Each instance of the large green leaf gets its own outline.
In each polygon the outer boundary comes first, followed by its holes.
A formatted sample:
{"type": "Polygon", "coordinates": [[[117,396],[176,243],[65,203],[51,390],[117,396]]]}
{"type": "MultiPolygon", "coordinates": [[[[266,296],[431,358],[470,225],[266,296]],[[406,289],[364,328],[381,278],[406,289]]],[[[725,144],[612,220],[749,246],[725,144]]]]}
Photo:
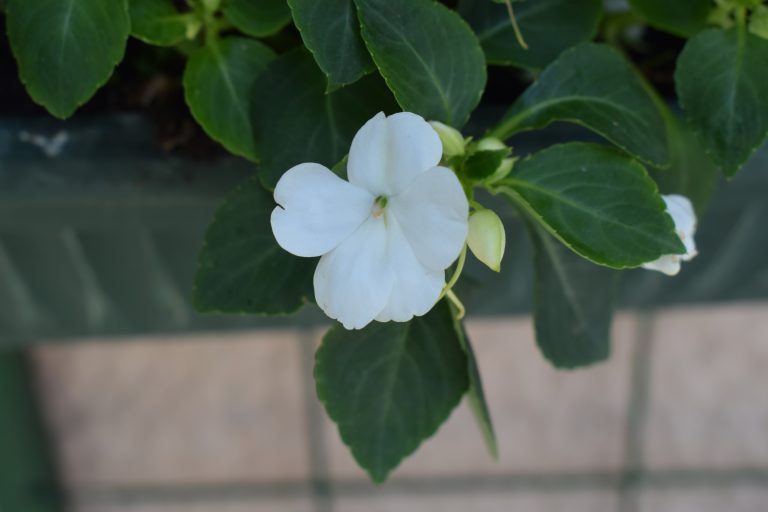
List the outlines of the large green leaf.
{"type": "Polygon", "coordinates": [[[747,32],[743,29],[734,28],[726,31],[718,29],[707,30],[689,40],[679,58],[675,78],[681,104],[691,124],[703,143],[704,148],[727,176],[733,176],[765,140],[768,133],[768,41],[747,32]]]}
{"type": "Polygon", "coordinates": [[[186,38],[188,22],[191,18],[189,13],[183,14],[179,13],[174,6],[172,0],[130,0],[131,34],[135,37],[149,44],[164,46],[175,45],[186,38]]]}
{"type": "Polygon", "coordinates": [[[355,0],[361,22],[363,38],[378,68],[403,109],[417,113],[430,120],[437,120],[461,128],[480,99],[486,82],[485,60],[479,42],[469,27],[457,13],[432,0],[355,0]]]}
{"type": "Polygon", "coordinates": [[[595,264],[575,254],[554,238],[535,222],[527,222],[534,250],[534,319],[537,343],[544,356],[557,368],[573,368],[587,366],[607,359],[610,353],[610,331],[613,312],[613,303],[619,272],[595,264]]]}
{"type": "Polygon", "coordinates": [[[706,28],[707,17],[714,4],[711,0],[629,0],[632,9],[641,16],[651,25],[657,28],[685,37],[691,36],[706,28]]]}
{"type": "Polygon", "coordinates": [[[614,50],[608,46],[589,43],[583,43],[565,52],[544,70],[538,80],[521,95],[497,127],[491,130],[491,135],[505,139],[518,132],[541,128],[555,121],[567,121],[585,126],[628,152],[649,163],[659,166],[667,165],[669,160],[664,122],[654,102],[630,64],[614,50]]]}
{"type": "Polygon", "coordinates": [[[467,358],[453,324],[452,310],[444,300],[424,317],[418,317],[407,323],[373,323],[360,331],[348,331],[337,325],[327,333],[316,355],[315,377],[318,395],[331,419],[337,423],[342,439],[351,449],[353,456],[375,482],[383,482],[394,468],[411,453],[443,423],[468,389],[467,358]]]}
{"type": "Polygon", "coordinates": [[[17,60],[20,77],[33,100],[42,105],[53,115],[60,118],[66,118],[89,99],[110,77],[114,67],[122,60],[130,28],[130,20],[126,0],[9,0],[7,7],[7,30],[13,52],[17,60]]]}
{"type": "Polygon", "coordinates": [[[206,233],[203,246],[200,251],[194,290],[194,304],[197,311],[208,312],[270,314],[283,314],[297,311],[312,295],[312,277],[317,258],[299,258],[288,253],[278,246],[271,229],[270,217],[276,202],[254,177],[232,191],[216,213],[206,233]]]}
{"type": "Polygon", "coordinates": [[[313,54],[318,65],[327,76],[328,82],[328,89],[332,90],[342,85],[352,83],[375,68],[360,36],[360,28],[353,0],[289,0],[294,22],[299,30],[306,46],[313,54]]]}
{"type": "Polygon", "coordinates": [[[253,160],[258,158],[256,145],[250,117],[250,109],[253,97],[251,93],[256,80],[274,56],[272,50],[258,41],[237,37],[231,37],[221,40],[210,40],[206,46],[199,48],[190,56],[185,71],[183,81],[186,101],[194,117],[211,137],[221,143],[231,152],[253,160]]]}
{"type": "Polygon", "coordinates": [[[507,10],[504,6],[485,0],[460,0],[459,11],[475,31],[482,45],[488,64],[511,65],[534,69],[544,67],[558,56],[564,50],[578,43],[592,39],[596,33],[602,12],[602,0],[534,0],[516,3],[514,12],[522,34],[529,48],[523,48],[517,41],[507,10]]]}
{"type": "Polygon", "coordinates": [[[510,177],[502,182],[505,191],[553,234],[577,253],[597,263],[616,268],[635,267],[664,255],[683,253],[684,248],[674,229],[674,225],[658,192],[655,183],[650,179],[642,165],[609,147],[583,143],[569,143],[550,147],[517,163],[510,177]]]}
{"type": "Polygon", "coordinates": [[[254,88],[253,121],[257,140],[262,151],[262,164],[259,170],[261,181],[272,190],[282,174],[294,165],[305,162],[316,162],[329,167],[336,165],[348,152],[353,136],[366,121],[380,111],[392,112],[395,107],[391,94],[378,76],[367,76],[356,83],[326,94],[326,79],[317,67],[310,54],[303,50],[297,50],[281,56],[270,64],[254,88]]]}
{"type": "Polygon", "coordinates": [[[285,0],[225,0],[223,4],[223,12],[226,18],[240,30],[246,34],[256,37],[263,37],[271,35],[277,32],[288,24],[290,20],[290,11],[285,0]]]}

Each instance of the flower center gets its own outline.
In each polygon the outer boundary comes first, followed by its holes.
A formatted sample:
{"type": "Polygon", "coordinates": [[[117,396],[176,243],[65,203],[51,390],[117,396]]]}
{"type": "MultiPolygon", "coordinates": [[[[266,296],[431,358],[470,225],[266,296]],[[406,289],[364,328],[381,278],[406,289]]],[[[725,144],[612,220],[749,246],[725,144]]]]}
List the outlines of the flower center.
{"type": "Polygon", "coordinates": [[[372,210],[372,215],[376,218],[380,217],[383,214],[388,203],[388,197],[384,195],[380,195],[375,199],[372,210]]]}

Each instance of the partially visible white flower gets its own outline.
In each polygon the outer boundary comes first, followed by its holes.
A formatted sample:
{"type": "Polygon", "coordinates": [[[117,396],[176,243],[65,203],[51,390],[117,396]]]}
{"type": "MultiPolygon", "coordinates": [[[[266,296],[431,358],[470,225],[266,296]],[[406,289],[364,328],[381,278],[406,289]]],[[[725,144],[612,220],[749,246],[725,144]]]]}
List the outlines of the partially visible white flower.
{"type": "Polygon", "coordinates": [[[667,211],[674,221],[676,232],[684,245],[686,252],[682,254],[665,255],[654,261],[641,265],[647,269],[659,271],[671,276],[676,275],[680,270],[682,261],[688,261],[694,258],[698,253],[695,244],[694,237],[697,221],[693,207],[689,199],[681,195],[661,195],[667,206],[667,211]]]}
{"type": "Polygon", "coordinates": [[[427,313],[439,299],[445,284],[445,269],[455,261],[464,246],[468,229],[468,202],[458,178],[450,169],[438,166],[443,152],[441,140],[435,130],[421,117],[406,111],[387,117],[381,112],[367,122],[354,137],[347,162],[348,183],[323,166],[315,163],[300,164],[287,171],[278,182],[274,194],[277,204],[271,218],[273,233],[280,246],[292,254],[307,257],[322,256],[313,276],[316,302],[328,316],[338,320],[348,329],[362,328],[373,320],[403,322],[427,313]]]}

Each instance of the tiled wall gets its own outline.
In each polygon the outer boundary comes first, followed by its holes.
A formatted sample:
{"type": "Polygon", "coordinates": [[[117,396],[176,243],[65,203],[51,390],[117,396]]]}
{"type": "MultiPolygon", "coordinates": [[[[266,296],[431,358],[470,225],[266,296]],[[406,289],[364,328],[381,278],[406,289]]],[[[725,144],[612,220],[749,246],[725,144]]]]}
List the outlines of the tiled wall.
{"type": "Polygon", "coordinates": [[[444,426],[380,488],[369,484],[316,402],[311,375],[312,355],[321,333],[317,331],[263,331],[215,336],[96,342],[41,348],[35,353],[41,391],[74,512],[387,512],[391,511],[608,512],[765,512],[768,508],[768,304],[760,303],[619,315],[614,326],[614,353],[609,363],[577,372],[556,372],[538,355],[529,318],[470,320],[469,325],[499,438],[500,461],[490,460],[466,405],[460,406],[444,426]]]}

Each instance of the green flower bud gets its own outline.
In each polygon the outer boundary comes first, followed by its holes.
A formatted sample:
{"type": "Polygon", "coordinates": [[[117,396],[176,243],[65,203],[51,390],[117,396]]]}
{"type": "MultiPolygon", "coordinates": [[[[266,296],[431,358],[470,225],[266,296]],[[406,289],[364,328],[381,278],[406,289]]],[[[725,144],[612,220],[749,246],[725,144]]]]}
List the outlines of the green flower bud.
{"type": "Polygon", "coordinates": [[[482,209],[471,213],[469,220],[469,232],[467,241],[469,248],[475,256],[483,263],[494,271],[499,272],[502,259],[505,251],[506,239],[504,227],[502,222],[496,213],[489,209],[482,209]]]}
{"type": "Polygon", "coordinates": [[[513,169],[514,165],[518,158],[516,157],[504,158],[501,163],[494,173],[484,181],[489,184],[492,184],[508,176],[513,169]]]}
{"type": "Polygon", "coordinates": [[[202,5],[204,9],[207,13],[212,13],[217,12],[219,8],[222,0],[200,0],[202,5]]]}
{"type": "Polygon", "coordinates": [[[492,137],[488,137],[482,139],[478,142],[476,147],[478,151],[489,151],[502,150],[508,148],[500,139],[492,137]]]}
{"type": "Polygon", "coordinates": [[[461,133],[454,128],[437,121],[431,121],[429,123],[439,136],[443,146],[443,154],[448,157],[463,155],[465,151],[465,141],[461,133]]]}

